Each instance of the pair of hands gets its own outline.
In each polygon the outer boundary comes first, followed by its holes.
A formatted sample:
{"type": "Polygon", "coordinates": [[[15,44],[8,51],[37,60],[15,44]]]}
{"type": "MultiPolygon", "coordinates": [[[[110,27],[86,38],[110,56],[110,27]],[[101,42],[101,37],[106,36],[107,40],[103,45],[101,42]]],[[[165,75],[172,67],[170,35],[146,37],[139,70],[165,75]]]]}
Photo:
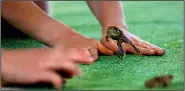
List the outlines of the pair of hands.
{"type": "Polygon", "coordinates": [[[3,50],[2,53],[2,62],[1,60],[2,65],[1,69],[2,79],[1,81],[4,86],[12,84],[34,84],[42,82],[47,83],[51,83],[56,89],[60,89],[62,84],[66,83],[66,79],[71,78],[80,74],[80,70],[77,65],[77,63],[85,62],[89,64],[93,62],[93,60],[90,54],[87,50],[81,49],[69,48],[71,49],[59,49],[61,50],[56,49],[36,48],[32,49],[23,49],[7,50],[3,50]]]}
{"type": "MultiPolygon", "coordinates": [[[[69,38],[66,40],[58,41],[55,48],[56,48],[60,49],[61,45],[62,47],[73,48],[81,49],[84,48],[86,50],[88,50],[94,59],[93,61],[96,61],[98,58],[98,52],[105,55],[113,55],[114,53],[117,54],[118,50],[117,41],[113,40],[110,37],[108,42],[106,39],[106,32],[103,32],[101,39],[101,42],[98,41],[94,39],[85,37],[77,33],[73,35],[69,38]]],[[[128,30],[122,29],[121,29],[127,38],[131,41],[132,41],[135,46],[140,50],[142,55],[152,56],[153,55],[161,56],[162,55],[165,53],[165,50],[159,47],[148,42],[143,40],[127,31],[128,30]]],[[[124,43],[122,43],[122,45],[124,49],[125,52],[133,54],[137,54],[137,53],[131,46],[131,45],[124,43]]],[[[106,28],[103,28],[103,31],[106,31],[106,28]]],[[[62,39],[64,39],[63,37],[62,39]]]]}
{"type": "MultiPolygon", "coordinates": [[[[29,49],[9,50],[10,51],[4,50],[2,52],[2,70],[1,68],[2,76],[2,82],[4,85],[9,84],[17,84],[15,83],[24,84],[31,84],[35,83],[42,82],[52,83],[55,87],[56,89],[60,89],[62,84],[64,84],[67,78],[71,78],[80,74],[80,70],[77,65],[79,63],[91,64],[92,63],[98,59],[98,52],[99,52],[106,55],[112,55],[113,53],[117,53],[118,48],[116,44],[116,41],[109,39],[109,41],[106,41],[106,34],[103,34],[103,35],[100,42],[96,40],[91,38],[87,38],[79,34],[76,34],[71,37],[66,39],[66,38],[59,39],[52,49],[37,48],[33,49],[29,49]],[[64,72],[66,75],[64,76],[58,73],[58,71],[64,72]]],[[[165,50],[158,47],[142,40],[127,31],[123,31],[129,39],[138,47],[143,55],[161,55],[165,53],[165,50]]],[[[122,44],[124,47],[126,52],[133,53],[131,54],[136,54],[136,53],[132,48],[130,45],[124,43],[122,44]]]]}

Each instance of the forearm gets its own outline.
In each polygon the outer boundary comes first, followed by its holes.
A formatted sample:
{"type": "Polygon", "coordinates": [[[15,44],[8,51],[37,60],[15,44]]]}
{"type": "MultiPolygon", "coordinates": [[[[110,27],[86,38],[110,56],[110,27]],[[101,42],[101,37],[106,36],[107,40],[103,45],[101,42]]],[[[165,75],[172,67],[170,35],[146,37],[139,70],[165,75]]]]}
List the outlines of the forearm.
{"type": "Polygon", "coordinates": [[[4,77],[3,76],[6,70],[7,66],[8,65],[4,65],[6,64],[4,58],[3,59],[4,55],[3,57],[5,51],[6,52],[8,51],[4,49],[2,49],[1,52],[1,85],[3,88],[5,84],[4,77]]]}
{"type": "Polygon", "coordinates": [[[123,24],[125,29],[127,28],[126,26],[125,19],[124,15],[123,8],[121,1],[87,1],[87,2],[91,9],[94,14],[103,28],[106,28],[107,26],[111,26],[114,25],[112,26],[122,27],[123,29],[123,24]]]}
{"type": "Polygon", "coordinates": [[[68,33],[63,34],[65,33],[62,32],[70,32],[68,27],[61,23],[55,20],[50,17],[34,4],[33,2],[29,1],[17,1],[15,2],[2,2],[2,17],[4,18],[10,23],[14,26],[21,30],[23,32],[34,38],[43,43],[49,46],[53,46],[54,42],[61,36],[66,37],[68,33]]]}
{"type": "Polygon", "coordinates": [[[99,6],[99,1],[86,1],[87,4],[92,12],[95,16],[98,21],[100,21],[100,17],[99,8],[100,4],[99,6]]]}

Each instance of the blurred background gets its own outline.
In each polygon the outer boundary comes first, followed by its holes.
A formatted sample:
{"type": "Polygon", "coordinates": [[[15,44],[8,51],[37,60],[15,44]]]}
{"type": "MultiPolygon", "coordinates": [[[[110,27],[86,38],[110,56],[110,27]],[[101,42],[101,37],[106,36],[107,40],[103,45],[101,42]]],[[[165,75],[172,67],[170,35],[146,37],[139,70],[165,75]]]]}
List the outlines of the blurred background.
{"type": "MultiPolygon", "coordinates": [[[[161,43],[160,38],[164,39],[162,40],[163,42],[169,40],[167,39],[166,39],[165,35],[170,34],[171,36],[176,35],[178,35],[178,39],[177,38],[173,38],[173,40],[178,40],[184,38],[183,37],[182,31],[183,33],[183,22],[184,18],[183,13],[183,3],[178,1],[174,2],[175,1],[167,1],[169,2],[161,1],[125,1],[123,2],[122,2],[124,6],[124,12],[126,19],[126,21],[130,31],[135,34],[147,40],[151,39],[153,39],[149,41],[161,43]],[[173,25],[174,25],[178,26],[176,27],[177,29],[173,29],[175,28],[173,25]]],[[[63,22],[77,31],[85,35],[98,39],[100,39],[101,32],[101,28],[98,22],[95,18],[86,4],[86,2],[82,1],[71,2],[69,1],[64,1],[60,2],[56,1],[51,1],[52,7],[52,16],[56,19],[63,22]]]]}

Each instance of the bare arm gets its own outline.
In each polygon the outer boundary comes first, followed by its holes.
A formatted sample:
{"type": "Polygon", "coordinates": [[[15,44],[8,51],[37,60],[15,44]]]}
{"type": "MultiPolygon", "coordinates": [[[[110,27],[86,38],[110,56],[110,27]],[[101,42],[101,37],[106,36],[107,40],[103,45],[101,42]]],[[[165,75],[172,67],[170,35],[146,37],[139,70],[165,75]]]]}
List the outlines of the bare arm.
{"type": "MultiPolygon", "coordinates": [[[[118,27],[123,27],[124,24],[125,27],[123,28],[127,28],[126,25],[125,20],[125,16],[124,18],[122,7],[123,7],[121,3],[121,1],[87,1],[87,3],[89,6],[91,10],[96,17],[100,24],[101,24],[102,28],[105,28],[108,26],[114,25],[118,27]]],[[[106,29],[102,29],[104,30],[106,29]]],[[[106,31],[102,31],[104,32],[106,31]]]]}
{"type": "MultiPolygon", "coordinates": [[[[107,47],[108,48],[115,51],[113,52],[117,53],[118,50],[117,45],[114,41],[111,41],[107,42],[105,38],[106,36],[107,27],[111,26],[115,26],[122,30],[125,36],[135,44],[137,44],[137,46],[144,56],[145,55],[163,55],[165,52],[165,50],[158,47],[150,43],[145,41],[138,37],[128,31],[128,27],[127,27],[125,18],[123,8],[122,1],[87,1],[88,4],[91,10],[96,17],[100,24],[101,24],[102,30],[102,34],[101,43],[107,47]]],[[[136,51],[134,51],[131,45],[123,43],[124,47],[126,51],[131,53],[136,54],[136,51]]]]}
{"type": "Polygon", "coordinates": [[[69,32],[71,33],[72,31],[71,29],[65,25],[55,20],[50,17],[33,3],[32,1],[16,1],[14,2],[2,2],[2,17],[4,18],[10,23],[14,26],[18,28],[23,32],[34,38],[43,43],[49,46],[54,46],[59,38],[62,36],[62,37],[66,37],[69,32]],[[70,29],[71,31],[69,31],[70,29]]]}

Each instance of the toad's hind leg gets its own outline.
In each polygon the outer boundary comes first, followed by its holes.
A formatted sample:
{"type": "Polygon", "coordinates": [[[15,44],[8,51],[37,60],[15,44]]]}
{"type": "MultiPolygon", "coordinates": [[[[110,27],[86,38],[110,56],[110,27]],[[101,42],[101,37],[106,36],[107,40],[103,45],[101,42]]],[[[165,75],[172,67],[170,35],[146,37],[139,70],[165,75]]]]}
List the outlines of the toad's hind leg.
{"type": "Polygon", "coordinates": [[[124,40],[127,44],[131,45],[134,50],[141,56],[142,55],[140,51],[131,41],[126,38],[124,38],[124,40]]]}

